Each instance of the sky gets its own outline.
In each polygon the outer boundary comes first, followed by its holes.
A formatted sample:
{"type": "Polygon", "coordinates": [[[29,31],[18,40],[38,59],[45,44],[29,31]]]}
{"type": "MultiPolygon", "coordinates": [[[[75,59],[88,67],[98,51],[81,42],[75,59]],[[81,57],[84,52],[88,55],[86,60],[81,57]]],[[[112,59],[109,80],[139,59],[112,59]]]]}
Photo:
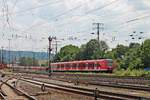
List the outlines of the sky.
{"type": "Polygon", "coordinates": [[[53,53],[55,50],[56,40],[58,45],[58,51],[62,47],[69,44],[75,45],[80,47],[83,44],[87,43],[91,39],[97,39],[96,29],[96,25],[93,25],[93,23],[103,23],[103,25],[100,25],[101,29],[100,30],[100,40],[106,41],[110,48],[114,48],[116,45],[121,44],[127,45],[131,42],[137,42],[142,43],[146,39],[150,39],[150,0],[0,0],[0,46],[6,49],[16,50],[39,51],[47,51],[48,45],[48,37],[51,36],[56,37],[57,40],[54,39],[52,42],[53,53]]]}

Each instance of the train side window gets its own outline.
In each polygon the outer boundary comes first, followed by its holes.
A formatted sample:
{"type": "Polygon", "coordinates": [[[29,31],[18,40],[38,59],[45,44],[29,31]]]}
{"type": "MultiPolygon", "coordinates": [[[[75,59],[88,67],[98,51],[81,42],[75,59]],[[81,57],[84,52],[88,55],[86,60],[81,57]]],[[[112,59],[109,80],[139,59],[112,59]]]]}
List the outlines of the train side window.
{"type": "Polygon", "coordinates": [[[72,69],[72,63],[69,64],[72,69]]]}
{"type": "Polygon", "coordinates": [[[86,67],[86,64],[84,63],[83,62],[82,67],[86,67]]]}
{"type": "Polygon", "coordinates": [[[61,67],[64,68],[64,64],[61,64],[61,67]]]}
{"type": "Polygon", "coordinates": [[[82,63],[79,63],[78,66],[81,67],[82,65],[82,63]]]}
{"type": "Polygon", "coordinates": [[[88,66],[90,67],[94,67],[94,63],[89,63],[88,66]]]}
{"type": "Polygon", "coordinates": [[[72,67],[76,67],[77,66],[74,62],[72,65],[72,67]]]}

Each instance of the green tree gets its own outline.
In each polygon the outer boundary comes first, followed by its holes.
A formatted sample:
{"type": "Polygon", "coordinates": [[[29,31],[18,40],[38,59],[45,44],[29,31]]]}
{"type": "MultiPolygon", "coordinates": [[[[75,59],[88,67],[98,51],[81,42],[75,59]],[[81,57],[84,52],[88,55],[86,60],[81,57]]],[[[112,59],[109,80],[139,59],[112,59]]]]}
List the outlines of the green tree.
{"type": "Polygon", "coordinates": [[[145,40],[143,44],[141,46],[140,55],[142,59],[143,64],[144,62],[144,67],[150,67],[150,39],[146,39],[148,40],[145,40]]]}
{"type": "Polygon", "coordinates": [[[75,60],[76,55],[79,51],[79,48],[76,46],[72,45],[69,45],[65,46],[59,50],[61,51],[56,55],[55,56],[54,62],[55,61],[66,61],[75,60]]]}
{"type": "Polygon", "coordinates": [[[106,42],[104,41],[100,41],[99,45],[100,43],[100,50],[105,52],[105,50],[106,52],[109,48],[106,42]]]}
{"type": "Polygon", "coordinates": [[[129,49],[127,46],[121,45],[117,45],[117,47],[111,51],[113,52],[112,55],[114,59],[123,59],[125,55],[126,51],[127,53],[129,49]]]}
{"type": "Polygon", "coordinates": [[[130,43],[129,46],[130,49],[135,48],[139,48],[140,46],[140,44],[138,43],[130,43]]]}
{"type": "Polygon", "coordinates": [[[85,59],[85,55],[84,57],[85,53],[86,45],[84,44],[85,45],[81,45],[79,52],[77,53],[75,59],[78,60],[84,60],[85,59]]]}
{"type": "Polygon", "coordinates": [[[77,54],[80,59],[97,59],[104,58],[105,51],[108,50],[108,46],[105,41],[101,41],[99,42],[95,39],[90,40],[86,45],[84,45],[80,48],[80,52],[77,54]]]}
{"type": "Polygon", "coordinates": [[[94,54],[95,53],[100,50],[100,46],[98,41],[94,39],[91,40],[87,43],[85,48],[84,55],[85,59],[92,59],[92,57],[94,54]]]}
{"type": "Polygon", "coordinates": [[[135,48],[133,49],[134,48],[131,49],[126,53],[124,58],[121,62],[121,63],[120,67],[124,69],[132,69],[130,70],[137,69],[142,69],[143,67],[142,59],[141,58],[138,54],[139,48],[135,48]]]}

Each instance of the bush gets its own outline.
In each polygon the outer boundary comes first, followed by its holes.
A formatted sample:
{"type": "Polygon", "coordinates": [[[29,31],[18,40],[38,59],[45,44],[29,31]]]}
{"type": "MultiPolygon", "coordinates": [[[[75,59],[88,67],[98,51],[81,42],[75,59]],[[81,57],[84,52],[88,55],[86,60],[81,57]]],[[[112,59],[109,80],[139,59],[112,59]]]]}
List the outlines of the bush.
{"type": "Polygon", "coordinates": [[[115,75],[120,76],[148,76],[150,73],[150,71],[146,71],[141,69],[137,70],[132,70],[129,69],[125,70],[121,70],[115,71],[115,75]]]}

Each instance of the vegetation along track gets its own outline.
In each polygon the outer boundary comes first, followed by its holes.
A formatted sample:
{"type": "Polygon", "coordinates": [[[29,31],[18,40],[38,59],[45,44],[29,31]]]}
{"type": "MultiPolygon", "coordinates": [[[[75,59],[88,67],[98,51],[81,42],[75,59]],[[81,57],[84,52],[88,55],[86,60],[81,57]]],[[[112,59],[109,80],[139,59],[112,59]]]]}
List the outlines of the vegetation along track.
{"type": "Polygon", "coordinates": [[[14,86],[7,82],[9,82],[8,79],[6,83],[6,81],[2,81],[1,83],[1,87],[0,88],[1,88],[0,93],[0,99],[3,100],[37,100],[35,98],[31,96],[26,93],[25,93],[22,91],[18,89],[14,86]]]}
{"type": "Polygon", "coordinates": [[[34,84],[42,86],[43,83],[45,87],[57,89],[65,91],[79,94],[84,95],[95,97],[99,98],[115,100],[149,100],[150,98],[143,97],[131,95],[129,94],[113,93],[111,92],[101,91],[93,89],[84,88],[72,86],[64,85],[57,84],[53,83],[45,82],[33,79],[27,78],[21,78],[22,81],[24,81],[34,84]]]}

